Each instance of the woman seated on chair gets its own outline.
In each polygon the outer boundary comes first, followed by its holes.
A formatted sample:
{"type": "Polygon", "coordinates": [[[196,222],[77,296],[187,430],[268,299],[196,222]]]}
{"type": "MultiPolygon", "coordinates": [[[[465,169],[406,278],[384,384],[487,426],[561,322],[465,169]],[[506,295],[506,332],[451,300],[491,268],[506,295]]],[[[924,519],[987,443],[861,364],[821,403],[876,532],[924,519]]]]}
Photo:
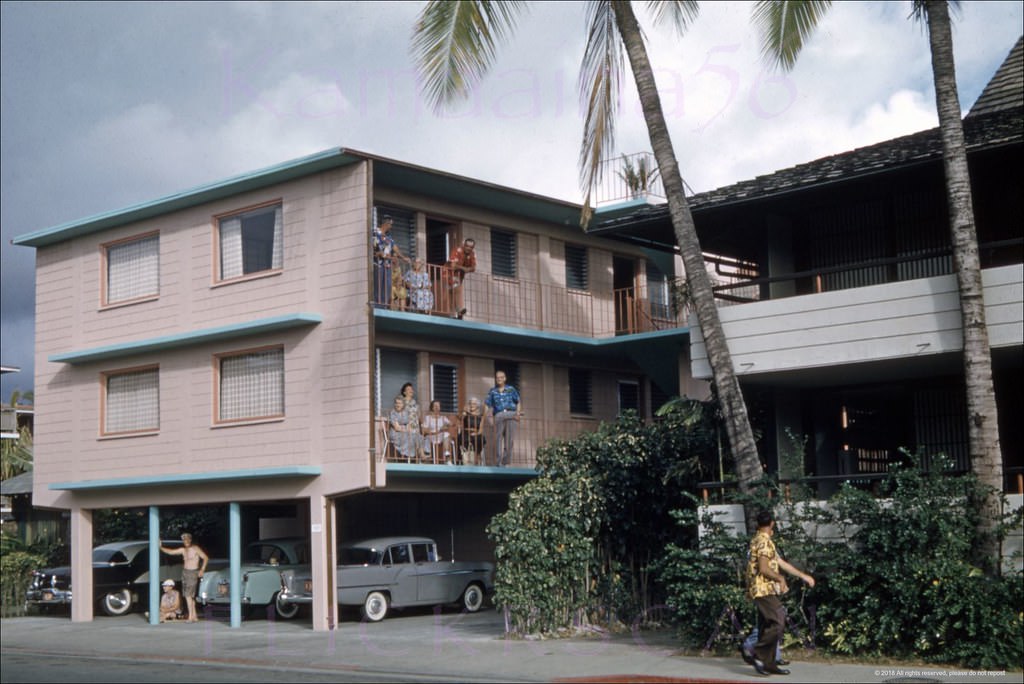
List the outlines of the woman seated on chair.
{"type": "Polygon", "coordinates": [[[452,463],[451,444],[451,435],[449,429],[451,424],[448,418],[441,414],[441,401],[434,400],[430,403],[429,412],[423,419],[422,426],[425,439],[425,448],[429,448],[431,452],[430,457],[434,463],[443,462],[452,463]]]}
{"type": "Polygon", "coordinates": [[[483,415],[480,401],[475,397],[471,397],[460,417],[459,426],[458,445],[461,459],[463,464],[474,465],[482,462],[483,449],[486,439],[483,433],[483,415]]]}
{"type": "Polygon", "coordinates": [[[423,460],[423,441],[419,429],[418,421],[410,420],[410,413],[405,410],[405,400],[400,396],[396,396],[394,402],[394,407],[389,416],[389,438],[395,449],[400,455],[410,461],[414,459],[423,460]]]}

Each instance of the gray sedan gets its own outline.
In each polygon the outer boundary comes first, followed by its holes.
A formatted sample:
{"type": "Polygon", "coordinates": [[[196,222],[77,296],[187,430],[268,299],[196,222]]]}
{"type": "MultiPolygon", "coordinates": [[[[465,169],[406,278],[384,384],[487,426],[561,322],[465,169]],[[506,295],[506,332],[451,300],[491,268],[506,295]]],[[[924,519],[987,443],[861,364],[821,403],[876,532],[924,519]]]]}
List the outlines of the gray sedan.
{"type": "MultiPolygon", "coordinates": [[[[438,554],[435,541],[422,537],[386,537],[345,544],[340,547],[339,554],[337,601],[341,605],[361,606],[364,619],[374,622],[384,619],[390,608],[460,603],[466,612],[475,612],[480,609],[487,594],[493,591],[493,563],[477,561],[443,561],[438,554]]],[[[278,600],[285,604],[312,603],[312,583],[310,573],[295,569],[281,571],[282,589],[278,600]]]]}

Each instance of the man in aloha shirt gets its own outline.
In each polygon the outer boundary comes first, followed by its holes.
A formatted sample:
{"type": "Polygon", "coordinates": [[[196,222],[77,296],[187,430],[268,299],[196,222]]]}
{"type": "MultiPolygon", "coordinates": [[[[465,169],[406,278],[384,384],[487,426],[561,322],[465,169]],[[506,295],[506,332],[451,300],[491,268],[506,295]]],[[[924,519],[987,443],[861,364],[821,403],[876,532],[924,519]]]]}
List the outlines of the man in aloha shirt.
{"type": "Polygon", "coordinates": [[[375,303],[378,307],[387,308],[391,302],[392,276],[393,262],[395,258],[409,261],[401,252],[390,233],[393,225],[393,220],[391,216],[385,215],[381,218],[380,227],[372,227],[372,234],[375,270],[374,279],[374,287],[375,303]]]}
{"type": "MultiPolygon", "coordinates": [[[[815,583],[813,578],[780,558],[772,539],[775,529],[775,521],[770,511],[761,511],[757,517],[758,529],[751,541],[746,571],[748,595],[754,601],[762,620],[759,639],[754,647],[753,665],[758,674],[789,674],[788,670],[782,669],[776,661],[776,650],[783,636],[785,624],[785,610],[779,597],[788,592],[788,585],[780,570],[800,579],[812,588],[815,583]]],[[[750,653],[744,652],[745,659],[750,653]]]]}

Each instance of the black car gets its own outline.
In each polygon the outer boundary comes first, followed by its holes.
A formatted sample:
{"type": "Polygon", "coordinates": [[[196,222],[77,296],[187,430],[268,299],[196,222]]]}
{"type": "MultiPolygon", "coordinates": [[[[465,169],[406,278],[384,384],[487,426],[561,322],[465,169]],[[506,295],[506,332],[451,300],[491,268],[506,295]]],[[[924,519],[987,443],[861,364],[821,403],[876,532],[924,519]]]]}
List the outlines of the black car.
{"type": "MultiPolygon", "coordinates": [[[[107,615],[117,616],[126,614],[141,601],[146,602],[149,588],[149,541],[123,541],[100,545],[93,550],[93,597],[107,615]]],[[[26,605],[41,607],[68,606],[72,599],[71,575],[70,568],[65,566],[34,571],[26,596],[26,605]]],[[[160,566],[160,579],[173,579],[180,585],[182,563],[168,559],[170,564],[160,566]]],[[[162,541],[165,547],[181,547],[181,541],[162,541]]]]}

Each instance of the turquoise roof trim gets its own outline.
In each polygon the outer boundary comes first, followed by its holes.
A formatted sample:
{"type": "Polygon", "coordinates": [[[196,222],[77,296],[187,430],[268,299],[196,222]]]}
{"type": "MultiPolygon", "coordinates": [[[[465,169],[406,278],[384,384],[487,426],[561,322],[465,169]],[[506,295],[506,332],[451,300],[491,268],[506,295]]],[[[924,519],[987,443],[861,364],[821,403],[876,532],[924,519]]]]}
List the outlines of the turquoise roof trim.
{"type": "Polygon", "coordinates": [[[396,474],[412,477],[432,477],[443,475],[461,474],[487,478],[502,477],[509,477],[520,478],[537,476],[537,471],[533,468],[451,465],[416,464],[402,463],[387,463],[387,471],[389,475],[396,474]]]}
{"type": "Polygon", "coordinates": [[[152,486],[179,485],[214,482],[293,477],[314,477],[322,474],[321,466],[289,466],[255,469],[249,469],[136,477],[116,478],[73,482],[53,483],[47,486],[51,490],[78,491],[111,489],[152,486]]]}
{"type": "Polygon", "coordinates": [[[46,246],[98,231],[145,219],[293,179],[321,171],[348,165],[361,161],[365,157],[348,153],[343,149],[334,148],[272,166],[189,189],[154,200],[25,234],[12,239],[12,244],[36,247],[46,246]]]}
{"type": "Polygon", "coordinates": [[[52,355],[47,360],[57,363],[80,364],[106,359],[177,348],[215,341],[249,336],[322,323],[322,315],[310,313],[296,313],[274,317],[146,339],[52,355]]]}
{"type": "Polygon", "coordinates": [[[418,313],[411,313],[374,308],[374,316],[379,329],[399,332],[431,334],[456,335],[463,340],[487,341],[494,342],[492,335],[500,335],[508,341],[515,340],[521,344],[538,348],[562,348],[566,345],[595,349],[607,349],[647,341],[688,336],[690,327],[680,327],[634,334],[595,338],[530,328],[475,322],[471,320],[458,320],[440,316],[428,316],[418,313]]]}

